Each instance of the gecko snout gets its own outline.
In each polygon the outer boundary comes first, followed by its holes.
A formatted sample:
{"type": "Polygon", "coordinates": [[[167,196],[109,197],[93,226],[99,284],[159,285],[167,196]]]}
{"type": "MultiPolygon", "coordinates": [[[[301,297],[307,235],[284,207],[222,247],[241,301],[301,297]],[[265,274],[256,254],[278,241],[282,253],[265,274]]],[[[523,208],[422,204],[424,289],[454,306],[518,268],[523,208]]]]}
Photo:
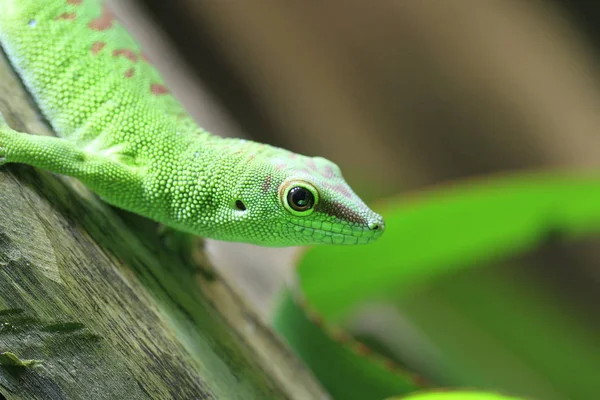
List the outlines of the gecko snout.
{"type": "Polygon", "coordinates": [[[376,232],[381,231],[383,231],[385,226],[382,218],[379,219],[370,221],[368,224],[368,226],[369,230],[376,232]]]}

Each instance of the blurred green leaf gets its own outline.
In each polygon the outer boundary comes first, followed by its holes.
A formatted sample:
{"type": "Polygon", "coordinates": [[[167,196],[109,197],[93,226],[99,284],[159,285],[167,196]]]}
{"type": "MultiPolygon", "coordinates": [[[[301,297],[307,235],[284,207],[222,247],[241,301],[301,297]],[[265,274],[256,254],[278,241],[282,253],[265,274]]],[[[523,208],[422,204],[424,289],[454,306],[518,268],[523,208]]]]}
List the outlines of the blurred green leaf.
{"type": "Polygon", "coordinates": [[[385,400],[523,400],[520,398],[492,393],[471,391],[461,391],[435,392],[429,392],[417,393],[403,397],[394,397],[385,400]]]}
{"type": "Polygon", "coordinates": [[[569,240],[593,232],[600,232],[600,177],[591,174],[587,176],[563,173],[536,173],[500,177],[452,185],[421,193],[404,200],[389,201],[385,207],[386,231],[382,238],[372,245],[351,247],[335,246],[311,248],[298,263],[297,286],[285,295],[275,315],[274,326],[306,362],[336,399],[381,399],[387,396],[408,394],[419,387],[418,381],[406,373],[386,367],[389,362],[370,355],[367,350],[343,335],[338,326],[363,301],[401,298],[424,283],[448,273],[476,265],[484,265],[492,261],[533,248],[552,232],[558,232],[569,240]]]}

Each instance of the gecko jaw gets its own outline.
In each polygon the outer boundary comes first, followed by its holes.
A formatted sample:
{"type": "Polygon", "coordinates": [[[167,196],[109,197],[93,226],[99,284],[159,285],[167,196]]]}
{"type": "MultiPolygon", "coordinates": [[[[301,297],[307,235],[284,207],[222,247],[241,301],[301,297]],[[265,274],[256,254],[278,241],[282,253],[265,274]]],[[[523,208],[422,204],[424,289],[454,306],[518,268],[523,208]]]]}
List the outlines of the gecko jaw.
{"type": "Polygon", "coordinates": [[[378,239],[383,233],[385,229],[384,219],[380,217],[378,221],[370,222],[367,227],[362,229],[357,226],[351,227],[351,232],[346,231],[342,228],[340,232],[336,232],[332,229],[330,230],[303,225],[295,222],[290,221],[293,226],[295,231],[304,235],[308,244],[339,244],[344,245],[367,244],[371,243],[378,239]]]}

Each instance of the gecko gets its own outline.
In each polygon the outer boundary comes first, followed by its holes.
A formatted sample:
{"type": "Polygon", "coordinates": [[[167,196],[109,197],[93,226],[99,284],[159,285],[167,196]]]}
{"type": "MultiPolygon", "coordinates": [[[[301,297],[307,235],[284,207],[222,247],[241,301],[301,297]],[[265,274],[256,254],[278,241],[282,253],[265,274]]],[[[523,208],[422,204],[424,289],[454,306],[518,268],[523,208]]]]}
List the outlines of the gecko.
{"type": "Polygon", "coordinates": [[[96,0],[0,0],[0,46],[57,136],[49,137],[13,130],[0,115],[0,164],[20,163],[78,179],[108,204],[144,216],[175,230],[207,238],[276,247],[304,245],[333,244],[355,245],[371,243],[381,236],[385,227],[383,218],[368,207],[346,182],[338,166],[324,157],[310,157],[265,144],[236,138],[222,138],[205,131],[192,118],[169,90],[159,72],[106,4],[96,0]]]}

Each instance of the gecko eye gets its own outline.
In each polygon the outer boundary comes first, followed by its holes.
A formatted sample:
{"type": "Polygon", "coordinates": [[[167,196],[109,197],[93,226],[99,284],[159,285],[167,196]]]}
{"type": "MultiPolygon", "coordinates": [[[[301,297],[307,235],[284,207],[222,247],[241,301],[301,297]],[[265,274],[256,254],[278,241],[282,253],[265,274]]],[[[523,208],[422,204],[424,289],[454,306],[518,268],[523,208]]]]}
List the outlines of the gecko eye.
{"type": "Polygon", "coordinates": [[[236,200],[235,204],[236,208],[242,211],[245,211],[246,209],[246,207],[244,203],[240,200],[236,200]]]}
{"type": "Polygon", "coordinates": [[[302,216],[308,215],[312,213],[318,200],[318,194],[315,188],[303,182],[292,182],[284,193],[283,203],[292,214],[302,216]]]}
{"type": "Polygon", "coordinates": [[[305,188],[301,187],[293,187],[289,192],[287,197],[288,203],[293,210],[298,211],[305,211],[313,207],[314,203],[314,196],[310,191],[305,188]]]}

